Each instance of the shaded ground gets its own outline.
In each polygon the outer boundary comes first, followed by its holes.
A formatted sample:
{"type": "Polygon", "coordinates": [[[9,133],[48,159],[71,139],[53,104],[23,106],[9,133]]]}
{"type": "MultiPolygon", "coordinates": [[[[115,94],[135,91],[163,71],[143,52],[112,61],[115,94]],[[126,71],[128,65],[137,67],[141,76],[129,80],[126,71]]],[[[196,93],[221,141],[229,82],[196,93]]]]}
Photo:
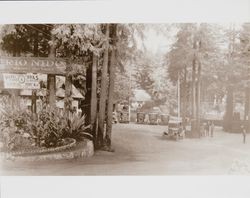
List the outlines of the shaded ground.
{"type": "Polygon", "coordinates": [[[88,159],[72,161],[62,161],[41,163],[25,164],[10,163],[2,165],[1,175],[192,175],[211,174],[215,175],[228,174],[250,174],[250,136],[245,145],[242,142],[242,138],[241,134],[232,134],[223,132],[217,127],[213,138],[209,137],[205,137],[200,139],[185,139],[178,142],[164,139],[162,133],[166,127],[162,126],[129,124],[116,124],[113,129],[113,145],[115,149],[115,153],[110,153],[102,151],[96,152],[95,156],[88,159]]]}

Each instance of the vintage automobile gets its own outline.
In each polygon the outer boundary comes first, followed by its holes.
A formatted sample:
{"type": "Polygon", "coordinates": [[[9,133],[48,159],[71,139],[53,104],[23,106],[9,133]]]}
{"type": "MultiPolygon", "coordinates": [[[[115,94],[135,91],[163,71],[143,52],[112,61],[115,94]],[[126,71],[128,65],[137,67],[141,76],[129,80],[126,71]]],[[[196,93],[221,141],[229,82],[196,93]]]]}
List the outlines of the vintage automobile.
{"type": "Polygon", "coordinates": [[[129,123],[130,119],[130,117],[129,112],[130,114],[129,110],[129,106],[128,105],[124,105],[121,111],[120,112],[119,122],[122,123],[129,123]]]}
{"type": "Polygon", "coordinates": [[[112,123],[115,124],[119,123],[118,122],[118,117],[117,112],[113,112],[112,116],[113,114],[113,119],[112,123]]]}
{"type": "Polygon", "coordinates": [[[185,137],[185,131],[182,125],[182,122],[177,120],[170,120],[168,124],[167,131],[163,132],[163,136],[168,138],[171,139],[177,140],[182,139],[186,138],[185,137]]]}

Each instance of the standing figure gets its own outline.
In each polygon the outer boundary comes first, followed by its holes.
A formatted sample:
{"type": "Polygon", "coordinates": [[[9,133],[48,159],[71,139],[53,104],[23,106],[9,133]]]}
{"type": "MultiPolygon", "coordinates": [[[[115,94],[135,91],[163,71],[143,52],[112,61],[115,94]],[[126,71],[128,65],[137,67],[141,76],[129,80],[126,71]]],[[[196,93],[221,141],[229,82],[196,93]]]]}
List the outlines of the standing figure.
{"type": "Polygon", "coordinates": [[[200,131],[201,137],[205,136],[205,125],[206,124],[202,123],[200,129],[200,131]]]}
{"type": "Polygon", "coordinates": [[[205,132],[206,136],[209,136],[209,127],[210,129],[209,124],[209,120],[207,123],[206,121],[205,128],[205,132]]]}
{"type": "Polygon", "coordinates": [[[245,145],[246,141],[246,130],[244,126],[245,125],[241,125],[241,127],[243,138],[243,142],[245,145]]]}
{"type": "Polygon", "coordinates": [[[214,123],[215,122],[211,121],[211,125],[210,129],[211,129],[210,133],[211,137],[213,137],[214,129],[214,123]]]}

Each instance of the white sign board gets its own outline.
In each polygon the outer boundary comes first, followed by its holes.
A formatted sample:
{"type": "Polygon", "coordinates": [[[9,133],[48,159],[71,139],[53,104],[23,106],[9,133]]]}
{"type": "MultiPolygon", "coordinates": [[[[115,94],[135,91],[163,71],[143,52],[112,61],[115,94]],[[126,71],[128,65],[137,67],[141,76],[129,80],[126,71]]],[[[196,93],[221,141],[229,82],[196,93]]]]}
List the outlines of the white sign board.
{"type": "Polygon", "coordinates": [[[39,89],[40,87],[38,76],[37,74],[5,74],[7,73],[3,74],[4,84],[4,88],[7,89],[39,89]]]}

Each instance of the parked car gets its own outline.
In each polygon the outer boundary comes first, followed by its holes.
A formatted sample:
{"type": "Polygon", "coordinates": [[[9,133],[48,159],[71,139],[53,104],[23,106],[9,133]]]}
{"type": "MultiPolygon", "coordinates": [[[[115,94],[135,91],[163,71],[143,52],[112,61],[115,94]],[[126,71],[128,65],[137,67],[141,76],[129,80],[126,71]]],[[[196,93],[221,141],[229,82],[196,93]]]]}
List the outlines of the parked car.
{"type": "Polygon", "coordinates": [[[122,123],[129,123],[130,119],[129,121],[130,116],[129,113],[129,106],[128,105],[124,105],[120,113],[120,118],[119,122],[122,123]]]}
{"type": "Polygon", "coordinates": [[[117,112],[113,112],[113,124],[114,124],[118,123],[118,119],[117,112]]]}
{"type": "Polygon", "coordinates": [[[164,132],[163,135],[164,136],[170,139],[176,139],[174,140],[184,139],[185,137],[185,130],[182,125],[182,122],[177,120],[170,120],[168,124],[167,131],[164,132]]]}

